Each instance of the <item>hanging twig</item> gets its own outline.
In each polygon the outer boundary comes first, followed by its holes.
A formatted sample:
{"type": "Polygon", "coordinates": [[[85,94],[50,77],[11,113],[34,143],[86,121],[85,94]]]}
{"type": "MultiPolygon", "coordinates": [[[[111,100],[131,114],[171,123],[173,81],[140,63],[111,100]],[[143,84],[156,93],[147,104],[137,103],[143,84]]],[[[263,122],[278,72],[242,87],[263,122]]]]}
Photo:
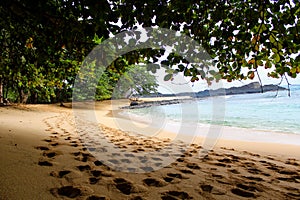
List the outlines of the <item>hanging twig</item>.
{"type": "Polygon", "coordinates": [[[256,71],[259,81],[261,89],[261,93],[264,93],[262,82],[259,74],[257,68],[256,71]]]}
{"type": "Polygon", "coordinates": [[[284,77],[288,85],[288,96],[291,97],[290,85],[291,85],[288,80],[286,76],[286,74],[284,74],[284,77]]]}
{"type": "Polygon", "coordinates": [[[278,85],[277,83],[277,89],[275,97],[277,97],[279,92],[279,87],[281,84],[283,80],[283,76],[281,76],[281,80],[280,81],[278,85]]]}

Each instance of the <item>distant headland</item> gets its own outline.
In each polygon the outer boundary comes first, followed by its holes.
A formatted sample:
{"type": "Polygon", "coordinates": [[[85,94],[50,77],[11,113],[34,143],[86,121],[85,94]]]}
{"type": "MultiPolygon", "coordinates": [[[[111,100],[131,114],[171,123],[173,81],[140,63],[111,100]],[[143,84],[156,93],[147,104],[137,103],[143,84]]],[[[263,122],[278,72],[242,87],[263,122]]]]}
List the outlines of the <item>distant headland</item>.
{"type": "Polygon", "coordinates": [[[130,106],[123,108],[139,108],[148,107],[154,105],[165,105],[181,103],[181,102],[198,98],[204,98],[212,96],[235,95],[244,94],[263,93],[267,92],[276,91],[287,90],[286,88],[276,85],[272,84],[261,86],[259,82],[254,82],[249,84],[238,87],[223,88],[214,90],[206,90],[193,93],[191,92],[182,93],[174,94],[164,94],[158,93],[145,96],[132,100],[130,106]]]}
{"type": "Polygon", "coordinates": [[[224,89],[210,90],[198,91],[200,92],[195,93],[195,97],[198,98],[213,96],[224,95],[233,95],[244,94],[261,93],[273,91],[287,90],[286,88],[276,85],[272,84],[261,86],[259,82],[254,82],[249,84],[238,87],[233,87],[224,89]]]}

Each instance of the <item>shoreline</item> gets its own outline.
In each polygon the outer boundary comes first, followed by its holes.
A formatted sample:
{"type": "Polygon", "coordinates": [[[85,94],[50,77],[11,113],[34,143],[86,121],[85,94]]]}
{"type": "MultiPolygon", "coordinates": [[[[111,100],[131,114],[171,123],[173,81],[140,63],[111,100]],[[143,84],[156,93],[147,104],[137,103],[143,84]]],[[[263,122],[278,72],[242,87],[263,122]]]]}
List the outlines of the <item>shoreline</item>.
{"type": "MultiPolygon", "coordinates": [[[[259,153],[273,153],[282,155],[287,154],[291,156],[295,155],[294,156],[298,159],[300,159],[300,140],[300,135],[294,134],[288,134],[281,132],[277,132],[256,130],[244,128],[234,127],[221,127],[221,137],[215,143],[221,145],[216,145],[216,148],[224,147],[226,148],[230,148],[231,144],[234,144],[234,148],[239,149],[253,151],[259,153]],[[248,140],[244,138],[244,140],[241,131],[247,131],[248,140]],[[265,132],[269,135],[261,135],[262,139],[254,139],[265,132]],[[284,143],[280,143],[282,138],[286,138],[287,137],[293,137],[287,139],[284,143]],[[276,140],[272,137],[270,141],[272,142],[268,141],[269,136],[275,136],[276,140]],[[258,135],[250,135],[254,132],[258,132],[258,135]],[[261,146],[258,148],[251,148],[256,145],[261,146]],[[265,143],[267,147],[268,146],[266,150],[263,149],[265,143]],[[279,144],[283,149],[278,148],[279,144]],[[226,133],[230,135],[224,136],[226,133]],[[238,138],[234,137],[236,136],[241,136],[238,138]],[[297,144],[291,143],[296,142],[297,144]],[[291,150],[288,148],[291,147],[291,150]]],[[[130,121],[134,120],[134,124],[133,125],[138,127],[137,130],[132,126],[127,127],[127,131],[133,130],[133,132],[137,131],[142,130],[146,127],[153,130],[148,131],[145,135],[148,136],[154,131],[158,131],[157,136],[164,139],[167,138],[175,139],[180,141],[187,142],[196,141],[193,143],[203,143],[205,134],[198,136],[180,133],[178,135],[173,131],[169,128],[156,129],[147,125],[141,121],[137,121],[121,114],[122,110],[117,108],[121,107],[127,101],[125,100],[113,108],[109,105],[110,101],[106,102],[106,109],[112,109],[112,111],[106,112],[105,111],[99,114],[98,117],[103,119],[103,124],[109,124],[109,126],[120,130],[120,126],[129,125],[130,121]],[[121,124],[116,124],[116,119],[121,121],[117,122],[121,124]],[[139,129],[140,126],[143,129],[139,129]]],[[[208,132],[206,129],[206,133],[208,132]]]]}
{"type": "MultiPolygon", "coordinates": [[[[200,137],[207,135],[210,126],[219,126],[222,131],[222,139],[238,141],[253,142],[262,142],[278,144],[295,145],[300,146],[300,134],[291,132],[287,132],[276,130],[272,130],[252,128],[239,127],[233,126],[205,124],[203,123],[197,123],[192,126],[199,126],[196,135],[200,135],[200,137]]],[[[167,100],[159,98],[148,98],[145,104],[141,104],[140,106],[120,106],[120,109],[115,111],[115,117],[119,118],[123,118],[129,120],[133,120],[146,125],[148,120],[144,119],[140,119],[140,115],[135,115],[128,112],[128,109],[137,109],[154,106],[158,106],[169,105],[174,103],[179,103],[199,100],[197,99],[189,99],[185,98],[181,99],[172,99],[170,98],[167,100]]],[[[163,128],[165,131],[172,132],[177,132],[183,124],[181,122],[177,122],[170,120],[165,120],[170,124],[163,128]]],[[[192,134],[185,134],[186,136],[190,136],[192,134]]]]}
{"type": "Polygon", "coordinates": [[[67,199],[71,198],[84,200],[91,199],[173,199],[243,199],[248,198],[271,199],[298,199],[300,195],[299,183],[300,179],[300,147],[291,145],[279,145],[264,143],[244,142],[229,140],[218,140],[214,148],[206,153],[204,157],[199,156],[199,152],[203,149],[200,136],[194,144],[187,144],[180,142],[169,145],[174,137],[171,132],[161,130],[159,134],[149,137],[127,131],[119,130],[120,126],[115,123],[124,123],[128,125],[128,119],[116,119],[114,111],[118,112],[118,107],[129,102],[125,101],[114,102],[112,106],[110,101],[97,102],[95,112],[102,131],[109,143],[115,145],[123,155],[113,153],[109,147],[97,140],[84,140],[94,134],[87,123],[85,132],[79,132],[74,125],[74,114],[72,109],[55,105],[28,105],[20,107],[0,107],[0,186],[0,197],[6,199],[30,199],[34,197],[38,199],[67,199]],[[138,169],[144,171],[143,173],[116,171],[113,167],[128,166],[130,170],[138,169]],[[113,165],[107,165],[100,159],[107,155],[108,161],[113,165]],[[164,164],[167,158],[175,159],[170,163],[164,164]],[[140,168],[140,164],[145,164],[148,168],[140,168]],[[173,151],[179,148],[179,154],[173,151]],[[100,149],[100,157],[96,156],[100,149]],[[151,165],[155,170],[151,172],[151,165]],[[154,156],[150,153],[157,152],[154,156]]]}

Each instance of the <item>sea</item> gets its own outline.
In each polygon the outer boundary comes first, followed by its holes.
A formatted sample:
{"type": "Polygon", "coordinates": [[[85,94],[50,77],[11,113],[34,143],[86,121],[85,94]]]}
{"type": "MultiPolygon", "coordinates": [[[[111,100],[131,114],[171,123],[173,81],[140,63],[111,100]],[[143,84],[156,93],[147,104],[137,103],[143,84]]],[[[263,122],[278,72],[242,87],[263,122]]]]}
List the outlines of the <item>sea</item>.
{"type": "Polygon", "coordinates": [[[221,127],[222,137],[226,139],[231,139],[268,142],[266,141],[300,145],[300,85],[290,85],[290,96],[288,90],[260,93],[236,95],[227,95],[220,97],[210,97],[183,102],[183,103],[127,110],[125,115],[129,115],[131,119],[136,120],[154,127],[160,127],[169,131],[178,131],[183,127],[185,134],[195,134],[201,136],[209,134],[210,127],[215,126],[221,127]],[[192,129],[196,131],[188,131],[192,129]]]}

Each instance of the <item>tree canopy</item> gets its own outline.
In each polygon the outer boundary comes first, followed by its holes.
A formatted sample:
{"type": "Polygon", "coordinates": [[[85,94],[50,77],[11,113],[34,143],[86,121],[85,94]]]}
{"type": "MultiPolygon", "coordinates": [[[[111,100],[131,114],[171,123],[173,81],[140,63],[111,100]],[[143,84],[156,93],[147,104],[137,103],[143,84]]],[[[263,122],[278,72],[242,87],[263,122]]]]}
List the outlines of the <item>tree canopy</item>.
{"type": "MultiPolygon", "coordinates": [[[[259,67],[270,70],[269,76],[275,78],[287,76],[295,78],[300,71],[300,32],[300,5],[300,1],[284,0],[273,1],[269,0],[247,0],[243,1],[233,0],[205,0],[201,1],[159,0],[144,1],[124,0],[115,1],[99,0],[50,0],[44,1],[22,0],[7,0],[0,3],[0,86],[4,86],[4,90],[0,91],[0,96],[13,96],[18,97],[20,102],[54,102],[70,96],[76,75],[84,59],[93,48],[111,35],[134,28],[138,25],[145,27],[159,27],[181,32],[199,42],[212,58],[219,71],[219,76],[214,78],[222,78],[230,81],[234,80],[253,79],[259,67]]],[[[130,52],[117,59],[108,67],[106,75],[112,81],[110,71],[120,75],[115,77],[115,83],[132,65],[142,62],[158,62],[165,52],[148,49],[143,49],[130,52]]],[[[203,79],[210,81],[207,74],[203,73],[195,63],[190,63],[182,57],[172,53],[161,63],[168,68],[166,80],[171,79],[175,73],[183,72],[185,76],[190,76],[192,81],[203,79]]],[[[100,83],[97,90],[100,96],[109,98],[113,91],[102,91],[100,83]]],[[[4,100],[0,97],[0,101],[4,100]]]]}

